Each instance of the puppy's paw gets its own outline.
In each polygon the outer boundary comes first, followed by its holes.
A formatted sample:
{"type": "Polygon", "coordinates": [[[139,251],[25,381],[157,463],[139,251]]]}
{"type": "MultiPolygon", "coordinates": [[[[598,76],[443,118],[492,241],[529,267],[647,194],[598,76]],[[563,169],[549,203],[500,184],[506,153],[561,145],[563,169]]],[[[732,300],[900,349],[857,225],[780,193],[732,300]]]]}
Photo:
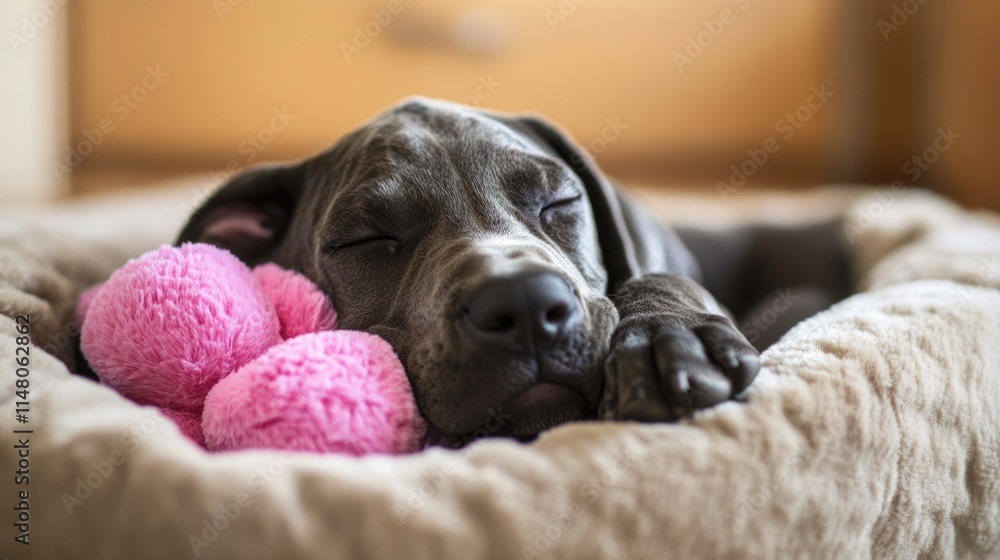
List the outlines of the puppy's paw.
{"type": "Polygon", "coordinates": [[[612,338],[610,352],[605,365],[606,385],[599,415],[604,419],[633,420],[647,422],[674,421],[698,409],[710,407],[738,395],[750,385],[761,367],[758,352],[726,317],[704,313],[682,318],[665,314],[645,315],[625,320],[619,324],[612,338]]]}

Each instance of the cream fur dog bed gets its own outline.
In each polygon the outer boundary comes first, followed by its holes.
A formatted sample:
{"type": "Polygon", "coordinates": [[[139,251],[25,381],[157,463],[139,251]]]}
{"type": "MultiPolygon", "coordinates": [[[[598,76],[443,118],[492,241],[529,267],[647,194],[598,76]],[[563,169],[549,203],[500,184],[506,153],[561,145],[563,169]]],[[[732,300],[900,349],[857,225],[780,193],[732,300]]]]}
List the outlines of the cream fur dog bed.
{"type": "Polygon", "coordinates": [[[263,452],[209,455],[187,441],[158,412],[128,402],[109,389],[74,376],[53,355],[65,357],[71,303],[81,287],[102,277],[129,255],[126,250],[7,223],[0,232],[0,428],[3,432],[0,549],[13,558],[622,558],[982,558],[1000,555],[1000,220],[969,214],[928,195],[861,200],[846,216],[846,233],[854,239],[862,293],[799,325],[764,355],[764,368],[747,404],[727,403],[678,425],[580,424],[555,428],[530,445],[485,439],[461,451],[432,450],[404,458],[307,456],[263,452]],[[31,313],[30,423],[15,423],[15,321],[18,313],[31,313]],[[17,544],[16,510],[19,490],[30,491],[30,545],[17,544]],[[15,486],[18,429],[28,428],[30,484],[15,486]]]}

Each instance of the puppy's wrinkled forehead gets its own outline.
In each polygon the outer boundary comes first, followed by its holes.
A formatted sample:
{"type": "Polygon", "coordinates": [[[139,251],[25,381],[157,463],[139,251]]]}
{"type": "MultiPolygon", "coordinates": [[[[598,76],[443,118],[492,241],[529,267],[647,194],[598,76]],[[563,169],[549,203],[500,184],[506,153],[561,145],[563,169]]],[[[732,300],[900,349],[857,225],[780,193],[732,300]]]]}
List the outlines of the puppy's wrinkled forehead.
{"type": "Polygon", "coordinates": [[[436,212],[454,215],[479,209],[489,210],[491,205],[467,204],[476,199],[507,202],[515,207],[534,205],[573,179],[573,174],[564,163],[518,132],[486,115],[446,103],[415,101],[400,106],[369,123],[344,142],[351,145],[338,154],[343,172],[337,179],[340,187],[335,206],[339,213],[371,206],[414,212],[436,212]]]}

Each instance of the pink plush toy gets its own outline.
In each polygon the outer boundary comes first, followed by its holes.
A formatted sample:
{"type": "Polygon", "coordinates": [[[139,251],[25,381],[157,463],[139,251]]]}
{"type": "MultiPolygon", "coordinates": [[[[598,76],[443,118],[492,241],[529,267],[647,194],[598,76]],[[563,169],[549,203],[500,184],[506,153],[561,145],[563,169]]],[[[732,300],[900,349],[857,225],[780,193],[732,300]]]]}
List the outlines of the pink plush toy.
{"type": "Polygon", "coordinates": [[[427,426],[418,414],[404,369],[388,343],[375,335],[350,331],[334,331],[337,317],[327,298],[307,278],[269,263],[251,270],[229,252],[209,245],[186,244],[179,248],[164,246],[126,264],[105,283],[86,292],[78,304],[83,354],[101,381],[138,403],[157,406],[188,435],[212,451],[267,448],[353,454],[411,452],[419,447],[427,426]]]}

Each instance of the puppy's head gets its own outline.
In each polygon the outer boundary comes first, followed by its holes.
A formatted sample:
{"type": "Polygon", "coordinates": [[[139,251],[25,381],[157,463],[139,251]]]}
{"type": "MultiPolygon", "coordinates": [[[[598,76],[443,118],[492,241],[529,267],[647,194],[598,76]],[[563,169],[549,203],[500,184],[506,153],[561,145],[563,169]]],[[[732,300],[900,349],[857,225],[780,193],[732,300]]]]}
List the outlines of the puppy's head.
{"type": "Polygon", "coordinates": [[[604,357],[618,314],[605,296],[609,285],[631,275],[634,258],[611,187],[585,156],[552,127],[534,118],[510,118],[443,103],[417,99],[403,103],[342,139],[329,150],[296,165],[253,169],[232,180],[195,213],[178,240],[212,243],[227,248],[249,264],[270,261],[304,272],[330,296],[338,311],[341,328],[373,332],[392,343],[407,369],[421,412],[444,442],[462,441],[471,435],[504,434],[525,438],[562,422],[592,417],[602,390],[604,357]]]}

